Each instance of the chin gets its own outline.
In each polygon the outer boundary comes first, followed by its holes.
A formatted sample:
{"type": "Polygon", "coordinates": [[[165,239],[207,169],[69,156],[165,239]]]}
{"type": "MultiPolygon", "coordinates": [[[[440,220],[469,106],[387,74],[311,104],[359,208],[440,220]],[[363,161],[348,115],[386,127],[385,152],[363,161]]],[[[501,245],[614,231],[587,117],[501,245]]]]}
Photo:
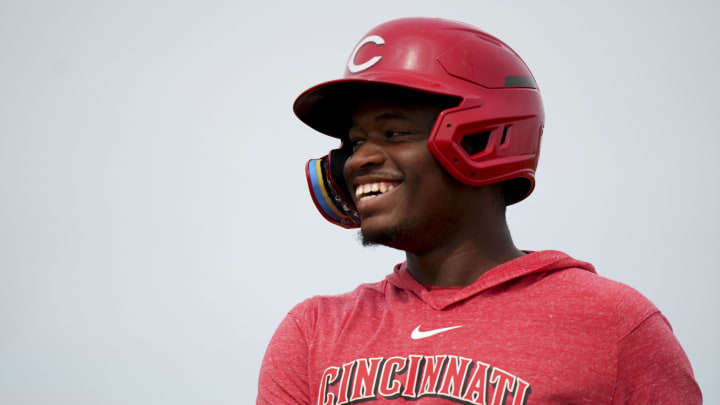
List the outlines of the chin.
{"type": "Polygon", "coordinates": [[[365,246],[384,245],[392,247],[393,242],[397,241],[397,231],[394,229],[385,229],[377,231],[366,231],[365,229],[361,229],[359,235],[362,245],[365,246]]]}
{"type": "Polygon", "coordinates": [[[410,216],[398,221],[376,221],[380,218],[371,218],[361,223],[360,232],[358,236],[363,246],[383,245],[392,248],[416,254],[431,248],[445,238],[449,236],[448,232],[455,226],[453,218],[433,217],[432,222],[418,221],[417,217],[410,216]]]}
{"type": "Polygon", "coordinates": [[[411,228],[408,223],[401,223],[392,225],[378,226],[373,226],[367,223],[372,221],[368,221],[361,227],[359,236],[363,246],[367,246],[382,245],[401,250],[408,250],[410,247],[407,242],[413,239],[411,228]]]}

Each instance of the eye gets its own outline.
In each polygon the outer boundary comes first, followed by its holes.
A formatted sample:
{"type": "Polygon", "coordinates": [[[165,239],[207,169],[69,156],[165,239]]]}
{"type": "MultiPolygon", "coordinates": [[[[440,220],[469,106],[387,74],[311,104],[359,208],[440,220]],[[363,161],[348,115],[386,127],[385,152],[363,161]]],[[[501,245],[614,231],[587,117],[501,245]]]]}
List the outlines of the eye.
{"type": "Polygon", "coordinates": [[[355,127],[351,127],[347,133],[347,137],[344,141],[344,144],[347,146],[354,152],[363,144],[366,138],[364,132],[355,127]]]}
{"type": "Polygon", "coordinates": [[[348,140],[353,152],[357,150],[364,142],[364,140],[359,138],[352,138],[348,140]]]}
{"type": "Polygon", "coordinates": [[[402,136],[411,134],[411,132],[410,131],[402,130],[389,130],[385,132],[385,137],[388,138],[394,138],[402,136]]]}

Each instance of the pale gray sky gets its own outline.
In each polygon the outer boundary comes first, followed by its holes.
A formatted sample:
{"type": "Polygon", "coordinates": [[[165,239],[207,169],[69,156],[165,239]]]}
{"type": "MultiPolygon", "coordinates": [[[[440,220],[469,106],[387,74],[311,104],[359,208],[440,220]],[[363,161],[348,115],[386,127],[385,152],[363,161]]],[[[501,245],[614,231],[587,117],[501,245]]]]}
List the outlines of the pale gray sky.
{"type": "Polygon", "coordinates": [[[692,363],[708,404],[720,402],[720,264],[720,176],[716,165],[720,139],[716,117],[720,108],[718,3],[711,1],[609,1],[599,2],[475,1],[254,2],[228,1],[90,1],[4,0],[0,5],[0,404],[245,404],[254,402],[258,371],[267,342],[282,317],[296,303],[312,295],[346,292],[360,283],[381,280],[403,256],[392,249],[360,247],[353,232],[334,227],[317,214],[305,188],[304,161],[326,154],[336,143],[304,126],[290,111],[294,98],[307,87],[339,76],[354,45],[372,26],[399,16],[436,16],[468,22],[503,39],[527,61],[543,92],[547,118],[536,191],[528,200],[509,210],[510,225],[518,246],[526,250],[558,249],[595,264],[600,274],[633,286],[654,301],[671,322],[692,363]]]}

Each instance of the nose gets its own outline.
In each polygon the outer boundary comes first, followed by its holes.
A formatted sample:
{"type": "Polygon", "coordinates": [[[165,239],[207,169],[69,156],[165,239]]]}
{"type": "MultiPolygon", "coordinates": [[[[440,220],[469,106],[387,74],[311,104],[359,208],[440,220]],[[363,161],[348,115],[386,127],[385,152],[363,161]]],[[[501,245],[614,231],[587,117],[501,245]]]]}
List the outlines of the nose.
{"type": "Polygon", "coordinates": [[[384,147],[373,141],[368,139],[358,147],[355,150],[348,158],[345,163],[344,171],[345,177],[349,180],[353,174],[374,167],[380,166],[385,162],[386,158],[384,147]]]}

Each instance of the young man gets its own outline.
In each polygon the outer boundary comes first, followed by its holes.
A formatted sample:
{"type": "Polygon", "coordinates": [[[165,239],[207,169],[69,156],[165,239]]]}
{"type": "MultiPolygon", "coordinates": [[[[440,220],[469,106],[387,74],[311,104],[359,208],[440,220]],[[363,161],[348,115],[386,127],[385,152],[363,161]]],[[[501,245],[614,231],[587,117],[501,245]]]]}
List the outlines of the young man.
{"type": "Polygon", "coordinates": [[[349,228],[360,227],[364,244],[381,244],[405,251],[407,259],[382,282],[360,286],[353,292],[337,296],[310,298],[290,311],[269,344],[261,369],[258,404],[345,404],[363,402],[398,403],[533,404],[701,404],[701,395],[688,361],[663,315],[646,299],[631,288],[598,276],[591,265],[556,251],[527,252],[516,249],[505,222],[505,207],[526,198],[533,190],[544,116],[540,95],[531,72],[517,54],[498,39],[465,24],[441,20],[416,18],[391,21],[373,29],[354,47],[343,79],[322,84],[305,91],[295,102],[295,112],[307,125],[341,140],[343,145],[323,158],[309,161],[306,169],[310,190],[319,212],[332,223],[349,228]]]}

